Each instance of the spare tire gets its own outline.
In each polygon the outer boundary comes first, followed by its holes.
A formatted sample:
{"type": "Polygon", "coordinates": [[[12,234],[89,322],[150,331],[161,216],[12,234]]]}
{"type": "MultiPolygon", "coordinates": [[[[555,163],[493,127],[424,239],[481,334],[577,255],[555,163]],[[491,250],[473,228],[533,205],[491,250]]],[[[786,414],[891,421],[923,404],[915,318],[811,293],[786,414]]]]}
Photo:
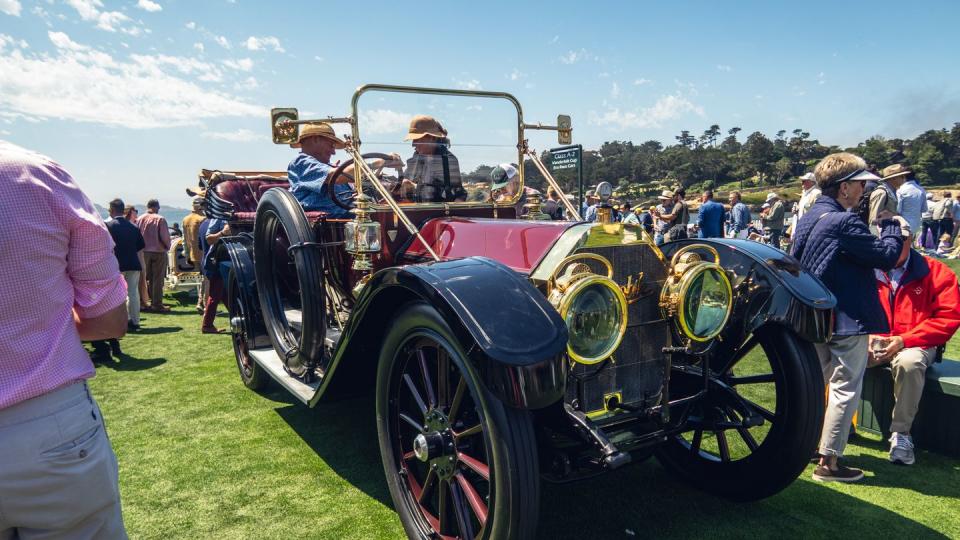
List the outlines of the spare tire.
{"type": "Polygon", "coordinates": [[[322,359],[324,338],[326,329],[322,253],[315,245],[315,235],[298,201],[286,189],[272,188],[261,197],[257,209],[254,230],[254,264],[259,299],[267,333],[274,348],[291,374],[308,380],[312,370],[322,359]]]}

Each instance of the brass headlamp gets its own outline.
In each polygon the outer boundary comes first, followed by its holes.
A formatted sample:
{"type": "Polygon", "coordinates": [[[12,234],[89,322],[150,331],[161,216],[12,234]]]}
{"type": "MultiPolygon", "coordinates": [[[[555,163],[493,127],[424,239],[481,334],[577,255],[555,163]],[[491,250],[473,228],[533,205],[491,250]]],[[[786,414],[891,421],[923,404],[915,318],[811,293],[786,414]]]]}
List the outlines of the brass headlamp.
{"type": "Polygon", "coordinates": [[[596,364],[610,357],[620,344],[627,327],[627,301],[622,290],[613,279],[613,267],[606,258],[591,253],[583,253],[570,256],[561,261],[547,282],[547,299],[559,311],[567,326],[569,334],[567,352],[572,360],[585,364],[596,364]],[[598,261],[606,267],[606,276],[594,273],[583,260],[598,261]]]}
{"type": "Polygon", "coordinates": [[[719,263],[719,253],[712,247],[705,244],[692,244],[679,249],[671,259],[668,277],[661,293],[660,304],[665,316],[674,318],[682,334],[693,341],[704,342],[716,337],[724,328],[732,309],[732,287],[728,276],[719,263]],[[710,252],[714,259],[713,263],[704,261],[701,256],[692,250],[702,249],[710,252]]]}

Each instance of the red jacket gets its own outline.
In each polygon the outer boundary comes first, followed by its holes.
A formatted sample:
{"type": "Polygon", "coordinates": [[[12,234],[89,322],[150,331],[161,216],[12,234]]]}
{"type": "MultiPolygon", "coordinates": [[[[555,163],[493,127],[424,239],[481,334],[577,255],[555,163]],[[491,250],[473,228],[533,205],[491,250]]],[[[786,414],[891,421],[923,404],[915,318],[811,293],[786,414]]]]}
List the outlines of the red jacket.
{"type": "Polygon", "coordinates": [[[891,287],[886,280],[877,279],[879,298],[891,329],[890,335],[897,335],[903,338],[905,348],[917,347],[922,348],[937,347],[946,344],[960,327],[960,292],[956,275],[949,267],[936,260],[911,251],[907,269],[901,279],[894,298],[891,298],[891,287]],[[891,302],[896,308],[891,311],[891,302]]]}

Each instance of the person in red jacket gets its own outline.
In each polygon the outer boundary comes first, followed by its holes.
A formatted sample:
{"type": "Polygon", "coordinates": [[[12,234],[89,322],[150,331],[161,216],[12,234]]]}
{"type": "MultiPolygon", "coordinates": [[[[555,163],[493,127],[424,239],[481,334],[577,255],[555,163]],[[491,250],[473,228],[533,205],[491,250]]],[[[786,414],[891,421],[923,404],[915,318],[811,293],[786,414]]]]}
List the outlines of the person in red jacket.
{"type": "Polygon", "coordinates": [[[905,241],[900,257],[895,268],[888,272],[876,270],[879,299],[891,329],[890,333],[871,336],[871,365],[889,363],[892,367],[895,402],[892,416],[889,460],[894,463],[909,465],[915,462],[913,441],[910,435],[911,426],[919,405],[925,380],[925,371],[935,359],[937,348],[947,343],[960,327],[960,292],[956,275],[949,267],[935,259],[924,256],[911,248],[911,242],[905,241]]]}

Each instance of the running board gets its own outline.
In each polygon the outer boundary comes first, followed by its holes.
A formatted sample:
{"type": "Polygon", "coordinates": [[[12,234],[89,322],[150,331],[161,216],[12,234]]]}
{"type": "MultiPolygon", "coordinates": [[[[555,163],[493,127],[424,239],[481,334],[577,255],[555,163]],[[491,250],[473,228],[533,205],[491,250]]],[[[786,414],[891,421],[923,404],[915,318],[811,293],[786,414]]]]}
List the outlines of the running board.
{"type": "Polygon", "coordinates": [[[265,369],[270,376],[301,401],[305,404],[309,404],[310,400],[314,397],[320,385],[320,379],[310,383],[305,383],[287,373],[280,357],[272,348],[262,348],[248,351],[250,355],[258,365],[265,369]]]}

